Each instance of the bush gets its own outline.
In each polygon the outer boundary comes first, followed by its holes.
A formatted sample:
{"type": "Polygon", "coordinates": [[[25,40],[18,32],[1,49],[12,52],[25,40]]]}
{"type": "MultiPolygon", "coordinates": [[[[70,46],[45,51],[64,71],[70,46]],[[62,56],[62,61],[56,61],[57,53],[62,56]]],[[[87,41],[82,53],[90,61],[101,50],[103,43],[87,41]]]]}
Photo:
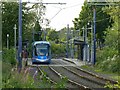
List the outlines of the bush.
{"type": "Polygon", "coordinates": [[[108,31],[105,41],[106,39],[105,43],[105,47],[101,50],[98,50],[97,53],[97,59],[96,57],[97,61],[96,66],[101,69],[105,71],[109,71],[114,73],[118,73],[118,71],[120,71],[119,63],[120,65],[120,63],[118,51],[118,42],[117,44],[118,39],[117,35],[118,35],[116,30],[108,30],[108,31]]]}
{"type": "Polygon", "coordinates": [[[118,64],[119,63],[120,63],[118,56],[118,54],[116,50],[114,50],[111,48],[107,49],[109,48],[104,48],[104,50],[101,50],[103,51],[97,53],[97,61],[96,66],[101,69],[105,71],[116,72],[119,70],[120,70],[120,68],[118,64]]]}
{"type": "Polygon", "coordinates": [[[11,64],[3,62],[2,65],[2,88],[35,88],[35,86],[33,78],[29,76],[31,75],[27,74],[27,76],[24,72],[18,73],[17,69],[16,71],[12,71],[12,67],[11,64]]]}
{"type": "Polygon", "coordinates": [[[113,85],[109,83],[111,82],[107,82],[105,86],[105,88],[108,88],[113,89],[114,87],[115,90],[119,90],[120,88],[120,82],[116,83],[118,84],[113,84],[113,85]]]}
{"type": "Polygon", "coordinates": [[[8,50],[5,48],[3,48],[3,55],[2,53],[3,57],[3,60],[2,58],[3,62],[5,62],[11,64],[12,66],[16,65],[17,62],[15,58],[15,54],[16,54],[14,49],[13,48],[8,50]]]}
{"type": "Polygon", "coordinates": [[[61,55],[65,55],[65,46],[63,44],[59,44],[51,43],[51,49],[52,55],[56,55],[55,54],[59,56],[61,55]]]}

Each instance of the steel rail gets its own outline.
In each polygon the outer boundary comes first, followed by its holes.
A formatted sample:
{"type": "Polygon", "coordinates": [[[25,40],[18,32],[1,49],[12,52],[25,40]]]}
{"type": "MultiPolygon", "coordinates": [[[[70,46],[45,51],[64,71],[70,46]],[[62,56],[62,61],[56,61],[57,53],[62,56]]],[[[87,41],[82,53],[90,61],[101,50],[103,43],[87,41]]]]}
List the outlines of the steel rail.
{"type": "MultiPolygon", "coordinates": [[[[76,79],[77,81],[74,80],[74,78],[70,77],[68,75],[70,74],[65,74],[65,76],[68,76],[70,81],[76,82],[75,83],[82,85],[84,88],[92,90],[91,89],[96,89],[96,88],[104,88],[103,84],[99,83],[99,82],[98,83],[94,81],[92,81],[89,79],[83,77],[84,77],[77,74],[77,75],[75,73],[71,72],[71,71],[67,70],[70,73],[72,73],[74,75],[77,76],[78,79],[76,79]],[[93,86],[91,87],[90,85],[94,84],[94,85],[97,85],[97,86],[95,86],[96,88],[95,88],[93,86]],[[83,82],[81,82],[79,81],[80,78],[83,79],[83,82]],[[88,84],[85,83],[85,82],[88,82],[88,84]],[[85,82],[84,81],[85,80],[85,82]],[[89,84],[89,83],[91,83],[89,84]],[[83,82],[84,82],[84,83],[83,82]]],[[[54,70],[59,73],[59,69],[58,70],[54,70]]],[[[66,70],[65,68],[63,68],[64,66],[62,67],[63,69],[66,70]]],[[[62,74],[60,73],[61,75],[64,75],[64,74],[62,74]]],[[[65,71],[63,71],[64,73],[65,71]]]]}
{"type": "MultiPolygon", "coordinates": [[[[48,68],[50,68],[50,70],[52,70],[58,77],[60,77],[61,80],[63,78],[63,76],[57,73],[52,69],[51,69],[49,65],[48,68]]],[[[56,85],[58,83],[56,82],[51,79],[52,82],[55,82],[56,85]]],[[[66,86],[65,89],[67,89],[66,86]]],[[[48,78],[50,79],[49,76],[48,78]]]]}
{"type": "MultiPolygon", "coordinates": [[[[57,83],[48,77],[46,77],[48,81],[49,79],[49,81],[54,84],[58,84],[57,83]]],[[[37,67],[40,72],[41,72],[42,76],[44,75],[43,71],[39,68],[41,67],[37,67]]]]}
{"type": "MultiPolygon", "coordinates": [[[[72,80],[68,79],[69,82],[75,85],[76,85],[82,89],[91,89],[89,87],[82,85],[72,80]]],[[[53,68],[49,66],[52,71],[53,71],[58,75],[63,78],[63,75],[58,72],[53,68]]]]}
{"type": "Polygon", "coordinates": [[[62,66],[63,68],[76,75],[81,78],[85,79],[91,82],[96,83],[102,86],[106,85],[104,84],[106,83],[102,83],[98,81],[95,81],[86,77],[79,74],[74,71],[71,70],[66,67],[62,66]]]}
{"type": "Polygon", "coordinates": [[[79,68],[75,66],[72,66],[75,68],[79,70],[92,76],[95,76],[97,78],[102,79],[106,81],[109,81],[110,83],[117,84],[119,82],[117,81],[111,80],[101,76],[91,72],[84,70],[81,68],[79,68]]]}

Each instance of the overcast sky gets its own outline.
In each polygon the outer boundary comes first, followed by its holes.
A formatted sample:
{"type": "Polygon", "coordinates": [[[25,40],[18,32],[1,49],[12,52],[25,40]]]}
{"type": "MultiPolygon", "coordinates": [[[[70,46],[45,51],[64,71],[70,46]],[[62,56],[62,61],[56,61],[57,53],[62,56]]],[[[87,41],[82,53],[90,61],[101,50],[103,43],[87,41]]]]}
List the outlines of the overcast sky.
{"type": "Polygon", "coordinates": [[[45,5],[47,8],[46,12],[46,16],[50,21],[51,19],[50,25],[52,28],[56,28],[56,30],[59,30],[67,26],[68,23],[70,27],[74,27],[73,26],[72,20],[74,20],[74,18],[78,17],[81,10],[81,8],[83,4],[84,0],[43,0],[44,3],[59,3],[57,2],[63,3],[67,3],[64,5],[45,5]]]}
{"type": "MultiPolygon", "coordinates": [[[[55,4],[48,4],[50,5],[43,4],[45,5],[47,9],[46,10],[46,15],[45,17],[51,21],[50,23],[50,27],[54,29],[59,30],[67,26],[68,23],[70,27],[73,27],[74,26],[72,21],[75,20],[73,19],[79,17],[79,14],[81,10],[81,8],[85,0],[42,0],[44,4],[45,3],[67,3],[63,5],[55,4]]],[[[40,0],[21,0],[24,1],[26,1],[35,2],[40,0]]]]}

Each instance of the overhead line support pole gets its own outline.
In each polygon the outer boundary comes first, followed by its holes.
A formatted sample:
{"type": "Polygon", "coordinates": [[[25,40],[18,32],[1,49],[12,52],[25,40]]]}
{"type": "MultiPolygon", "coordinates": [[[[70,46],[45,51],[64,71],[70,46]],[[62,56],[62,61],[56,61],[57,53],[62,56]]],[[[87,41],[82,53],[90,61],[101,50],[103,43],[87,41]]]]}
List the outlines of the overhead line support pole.
{"type": "Polygon", "coordinates": [[[19,0],[19,35],[18,39],[19,37],[18,44],[18,71],[20,72],[22,68],[22,0],[19,0]]]}
{"type": "Polygon", "coordinates": [[[67,50],[66,54],[67,54],[66,56],[68,59],[69,55],[69,32],[70,34],[69,29],[69,23],[67,26],[67,43],[66,52],[67,50]]]}
{"type": "Polygon", "coordinates": [[[16,25],[15,23],[14,30],[14,41],[15,53],[15,61],[16,59],[16,28],[17,30],[16,25]]]}
{"type": "Polygon", "coordinates": [[[94,26],[93,31],[93,63],[92,61],[93,65],[95,65],[96,59],[96,10],[94,5],[93,10],[93,22],[94,26]]]}

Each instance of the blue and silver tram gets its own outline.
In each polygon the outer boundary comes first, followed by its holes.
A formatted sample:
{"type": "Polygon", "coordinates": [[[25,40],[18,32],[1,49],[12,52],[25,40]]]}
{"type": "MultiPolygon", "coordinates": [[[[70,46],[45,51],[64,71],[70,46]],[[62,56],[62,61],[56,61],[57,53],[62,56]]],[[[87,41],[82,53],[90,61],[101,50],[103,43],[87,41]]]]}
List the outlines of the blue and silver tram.
{"type": "Polygon", "coordinates": [[[51,47],[49,42],[45,41],[35,41],[32,45],[32,61],[33,65],[35,63],[49,63],[47,64],[51,63],[51,47]]]}

